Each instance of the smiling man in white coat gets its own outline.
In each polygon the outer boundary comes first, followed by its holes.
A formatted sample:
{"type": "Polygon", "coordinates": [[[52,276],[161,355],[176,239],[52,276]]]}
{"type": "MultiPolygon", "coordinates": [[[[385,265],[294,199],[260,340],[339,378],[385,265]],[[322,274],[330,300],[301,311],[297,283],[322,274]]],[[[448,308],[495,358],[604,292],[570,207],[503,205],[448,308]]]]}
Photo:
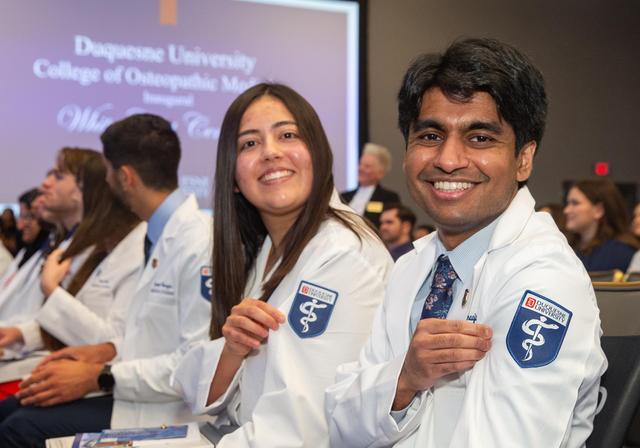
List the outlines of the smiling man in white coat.
{"type": "Polygon", "coordinates": [[[96,431],[109,427],[157,426],[192,419],[190,411],[169,384],[170,375],[181,357],[191,343],[207,338],[210,318],[210,296],[211,218],[199,211],[195,197],[185,195],[177,189],[177,173],[180,156],[180,143],[169,122],[158,116],[143,114],[132,116],[111,125],[101,136],[107,168],[107,180],[114,191],[138,216],[148,222],[145,244],[138,249],[144,252],[146,264],[137,285],[128,314],[123,338],[102,344],[67,348],[55,353],[31,375],[40,377],[20,393],[22,407],[5,419],[0,427],[0,447],[43,446],[46,438],[96,431]],[[82,400],[85,395],[92,392],[114,393],[101,400],[82,400]]]}
{"type": "Polygon", "coordinates": [[[582,447],[591,431],[597,402],[599,379],[607,364],[599,342],[601,332],[598,310],[589,277],[548,214],[534,212],[534,200],[525,185],[544,131],[547,103],[542,75],[520,51],[492,39],[467,39],[453,43],[444,54],[422,55],[407,70],[399,95],[399,124],[406,142],[404,169],[413,198],[434,220],[438,231],[415,242],[414,249],[396,262],[384,302],[359,361],[339,367],[336,384],[327,391],[327,410],[330,420],[333,446],[471,447],[582,447]]]}

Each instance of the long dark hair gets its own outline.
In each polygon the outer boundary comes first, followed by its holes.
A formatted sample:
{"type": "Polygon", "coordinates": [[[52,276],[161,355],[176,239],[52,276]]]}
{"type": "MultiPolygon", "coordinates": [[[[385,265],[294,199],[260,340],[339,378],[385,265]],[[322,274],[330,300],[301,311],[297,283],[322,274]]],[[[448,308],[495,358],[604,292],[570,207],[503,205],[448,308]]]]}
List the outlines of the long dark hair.
{"type": "Polygon", "coordinates": [[[249,272],[267,235],[267,231],[257,209],[236,189],[235,174],[237,154],[237,141],[240,122],[247,108],[255,101],[264,96],[270,96],[282,102],[295,119],[300,137],[310,151],[313,169],[313,178],[310,196],[293,225],[281,242],[281,262],[265,284],[260,300],[266,301],[284,278],[293,268],[305,247],[317,232],[323,221],[329,217],[334,217],[359,237],[372,234],[357,215],[332,208],[329,204],[334,187],[332,171],[333,158],[329,143],[319,118],[311,105],[293,89],[281,84],[261,83],[242,93],[231,105],[224,116],[218,144],[216,167],[214,202],[213,296],[210,335],[214,339],[222,336],[221,329],[233,306],[241,302],[249,272]]]}
{"type": "MultiPolygon", "coordinates": [[[[68,248],[63,253],[61,259],[73,258],[92,246],[92,250],[82,265],[71,279],[66,290],[73,295],[77,294],[95,269],[115,246],[140,222],[139,218],[125,206],[111,191],[105,180],[106,170],[103,160],[99,153],[95,152],[95,156],[89,157],[80,168],[76,179],[82,191],[83,217],[68,248]]],[[[54,349],[61,348],[62,344],[43,330],[43,338],[48,349],[54,349]]]]}
{"type": "MultiPolygon", "coordinates": [[[[614,239],[625,243],[637,249],[640,248],[638,241],[629,230],[629,215],[622,196],[614,182],[609,179],[588,179],[575,182],[571,188],[576,188],[585,195],[588,200],[594,205],[601,204],[603,208],[604,212],[598,223],[598,228],[595,237],[580,251],[587,254],[606,241],[614,239]]],[[[570,240],[571,246],[575,248],[579,242],[579,236],[572,233],[570,240]]]]}

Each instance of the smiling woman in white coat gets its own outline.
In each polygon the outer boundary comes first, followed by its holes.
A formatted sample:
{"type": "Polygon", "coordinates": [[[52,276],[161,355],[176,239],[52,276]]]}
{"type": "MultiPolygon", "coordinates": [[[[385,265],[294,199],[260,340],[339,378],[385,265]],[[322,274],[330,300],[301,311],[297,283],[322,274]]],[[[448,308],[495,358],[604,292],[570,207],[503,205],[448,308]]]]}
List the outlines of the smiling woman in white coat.
{"type": "Polygon", "coordinates": [[[218,447],[272,447],[329,446],[328,428],[324,413],[324,390],[333,382],[336,366],[348,360],[355,360],[370,331],[374,314],[383,297],[385,281],[393,263],[383,244],[358,215],[340,202],[333,183],[331,150],[317,114],[305,99],[288,87],[276,84],[258,84],[240,95],[227,111],[221,130],[217,156],[214,212],[213,305],[210,342],[195,347],[184,358],[174,374],[173,384],[195,412],[216,415],[214,426],[231,425],[238,427],[219,441],[218,447]]]}

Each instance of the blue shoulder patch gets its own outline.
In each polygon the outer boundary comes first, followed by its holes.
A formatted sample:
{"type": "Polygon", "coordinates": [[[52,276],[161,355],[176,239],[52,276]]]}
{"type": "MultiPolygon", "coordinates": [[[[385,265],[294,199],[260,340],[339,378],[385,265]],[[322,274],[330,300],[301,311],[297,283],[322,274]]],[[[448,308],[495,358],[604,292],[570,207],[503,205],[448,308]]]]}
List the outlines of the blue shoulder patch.
{"type": "Polygon", "coordinates": [[[557,356],[561,347],[572,317],[572,312],[551,300],[528,289],[520,301],[506,338],[507,347],[512,357],[519,366],[523,368],[541,367],[550,364],[557,356]]]}
{"type": "Polygon", "coordinates": [[[201,296],[205,299],[210,301],[212,296],[212,271],[210,266],[204,266],[200,268],[201,286],[201,296]]]}
{"type": "Polygon", "coordinates": [[[296,334],[301,338],[309,338],[321,335],[325,331],[327,327],[336,302],[338,298],[338,293],[320,286],[302,280],[299,286],[295,297],[289,312],[288,320],[291,327],[296,334]]]}

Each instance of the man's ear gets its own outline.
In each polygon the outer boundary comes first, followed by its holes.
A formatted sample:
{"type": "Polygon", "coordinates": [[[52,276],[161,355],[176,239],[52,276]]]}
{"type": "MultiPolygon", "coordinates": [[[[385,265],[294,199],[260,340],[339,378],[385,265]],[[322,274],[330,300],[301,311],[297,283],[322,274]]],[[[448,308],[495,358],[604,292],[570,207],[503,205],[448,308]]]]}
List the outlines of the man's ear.
{"type": "Polygon", "coordinates": [[[127,165],[123,165],[117,169],[117,174],[119,182],[124,191],[129,191],[136,188],[140,182],[140,179],[136,171],[131,166],[127,165]]]}
{"type": "Polygon", "coordinates": [[[411,222],[407,221],[403,221],[405,222],[402,222],[403,229],[405,233],[409,233],[408,234],[411,239],[412,233],[412,226],[411,222]]]}
{"type": "Polygon", "coordinates": [[[532,171],[533,165],[533,160],[537,147],[536,141],[530,141],[524,145],[517,157],[516,161],[517,165],[516,178],[518,182],[523,182],[527,180],[530,176],[532,171]]]}

